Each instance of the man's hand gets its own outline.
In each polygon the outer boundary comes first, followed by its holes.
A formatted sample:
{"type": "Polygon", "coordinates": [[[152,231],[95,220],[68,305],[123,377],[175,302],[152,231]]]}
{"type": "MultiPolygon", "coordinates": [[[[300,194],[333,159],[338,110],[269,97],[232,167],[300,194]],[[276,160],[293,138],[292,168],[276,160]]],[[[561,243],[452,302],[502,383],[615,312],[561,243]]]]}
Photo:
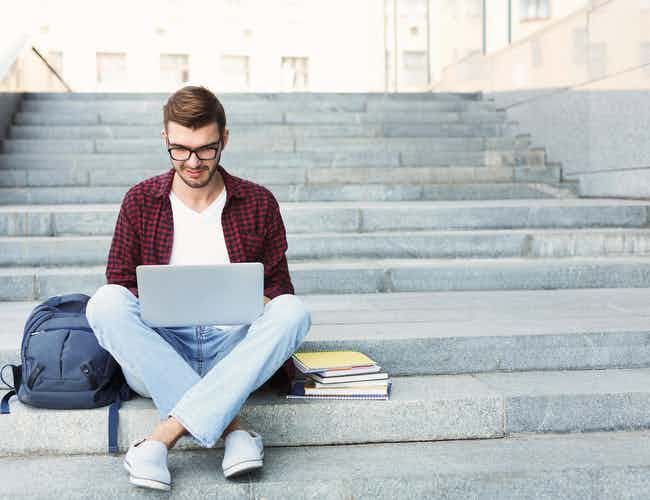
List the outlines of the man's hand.
{"type": "Polygon", "coordinates": [[[264,304],[267,304],[271,299],[266,296],[263,296],[264,304]]]}

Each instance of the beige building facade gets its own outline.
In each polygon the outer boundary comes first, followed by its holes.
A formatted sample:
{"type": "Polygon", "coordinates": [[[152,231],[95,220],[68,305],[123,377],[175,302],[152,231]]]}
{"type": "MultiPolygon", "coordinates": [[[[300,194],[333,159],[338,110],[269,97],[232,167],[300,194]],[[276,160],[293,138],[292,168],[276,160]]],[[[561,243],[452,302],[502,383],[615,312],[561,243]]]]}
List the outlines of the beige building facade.
{"type": "Polygon", "coordinates": [[[25,5],[13,7],[14,22],[23,17],[24,32],[29,32],[33,42],[75,91],[168,91],[189,83],[201,83],[222,92],[289,92],[293,91],[346,92],[421,91],[429,87],[439,63],[432,61],[430,20],[432,13],[429,0],[327,0],[277,0],[270,2],[259,0],[203,0],[187,1],[171,0],[132,2],[121,0],[110,2],[67,0],[58,1],[28,0],[25,5]]]}

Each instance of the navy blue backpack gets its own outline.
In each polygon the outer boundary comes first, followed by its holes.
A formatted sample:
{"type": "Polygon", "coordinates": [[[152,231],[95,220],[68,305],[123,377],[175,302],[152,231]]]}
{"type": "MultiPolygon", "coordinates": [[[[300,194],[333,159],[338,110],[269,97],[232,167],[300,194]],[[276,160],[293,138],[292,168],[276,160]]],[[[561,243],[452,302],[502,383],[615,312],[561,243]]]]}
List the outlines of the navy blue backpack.
{"type": "Polygon", "coordinates": [[[127,384],[120,366],[110,353],[100,346],[86,318],[85,311],[89,296],[84,294],[68,294],[51,297],[33,309],[26,321],[21,348],[21,365],[5,364],[0,371],[0,378],[11,390],[0,401],[0,414],[9,414],[9,399],[15,394],[22,403],[41,408],[62,409],[96,408],[109,405],[108,432],[108,453],[118,453],[117,440],[118,414],[121,401],[129,400],[135,394],[127,384]],[[13,386],[9,385],[1,375],[8,365],[13,369],[13,386]]]}

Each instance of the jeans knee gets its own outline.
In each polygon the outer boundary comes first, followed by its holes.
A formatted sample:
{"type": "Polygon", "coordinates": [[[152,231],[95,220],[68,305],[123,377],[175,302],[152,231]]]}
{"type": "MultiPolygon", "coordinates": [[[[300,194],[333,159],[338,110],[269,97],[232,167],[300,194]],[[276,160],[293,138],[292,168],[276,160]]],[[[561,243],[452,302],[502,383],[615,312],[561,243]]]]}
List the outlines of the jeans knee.
{"type": "Polygon", "coordinates": [[[122,368],[123,374],[128,385],[138,394],[142,397],[147,398],[152,398],[144,383],[139,377],[128,371],[123,367],[122,368]]]}
{"type": "Polygon", "coordinates": [[[311,314],[307,309],[301,299],[295,295],[291,294],[286,294],[275,297],[273,300],[280,311],[282,317],[285,322],[296,326],[300,337],[298,341],[302,340],[309,330],[311,326],[311,314]]]}
{"type": "Polygon", "coordinates": [[[129,303],[131,292],[126,288],[120,285],[114,284],[105,284],[98,288],[95,293],[91,296],[86,306],[86,317],[91,327],[106,320],[113,321],[118,313],[125,310],[129,303]]]}

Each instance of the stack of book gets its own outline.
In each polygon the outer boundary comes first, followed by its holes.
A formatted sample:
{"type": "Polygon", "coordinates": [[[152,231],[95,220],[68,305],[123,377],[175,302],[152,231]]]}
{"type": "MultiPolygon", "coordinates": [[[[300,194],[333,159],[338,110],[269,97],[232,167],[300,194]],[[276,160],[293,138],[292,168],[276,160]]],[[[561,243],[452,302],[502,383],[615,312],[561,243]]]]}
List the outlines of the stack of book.
{"type": "Polygon", "coordinates": [[[317,352],[297,352],[292,355],[292,359],[298,371],[286,398],[341,399],[376,399],[385,400],[389,399],[392,384],[386,372],[373,360],[361,352],[353,351],[321,351],[317,352]]]}

